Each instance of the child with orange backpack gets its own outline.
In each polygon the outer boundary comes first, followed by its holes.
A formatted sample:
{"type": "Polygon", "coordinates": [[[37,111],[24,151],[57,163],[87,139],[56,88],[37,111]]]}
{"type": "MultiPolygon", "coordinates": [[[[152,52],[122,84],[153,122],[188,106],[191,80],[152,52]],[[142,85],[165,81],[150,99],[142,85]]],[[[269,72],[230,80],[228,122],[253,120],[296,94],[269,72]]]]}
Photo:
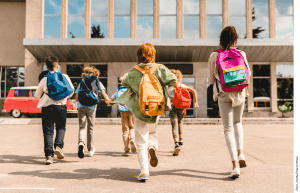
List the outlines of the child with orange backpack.
{"type": "Polygon", "coordinates": [[[172,126],[172,131],[175,144],[175,149],[173,155],[174,156],[178,156],[180,151],[180,146],[183,147],[183,143],[182,136],[183,138],[182,125],[182,120],[185,115],[186,118],[186,108],[190,108],[191,104],[191,98],[189,93],[190,91],[193,95],[194,101],[194,107],[195,109],[199,107],[197,101],[197,94],[195,90],[186,86],[186,85],[182,84],[182,73],[178,70],[171,69],[171,72],[176,75],[178,81],[176,85],[173,88],[173,86],[168,89],[168,94],[172,101],[172,109],[170,112],[170,118],[172,126]]]}

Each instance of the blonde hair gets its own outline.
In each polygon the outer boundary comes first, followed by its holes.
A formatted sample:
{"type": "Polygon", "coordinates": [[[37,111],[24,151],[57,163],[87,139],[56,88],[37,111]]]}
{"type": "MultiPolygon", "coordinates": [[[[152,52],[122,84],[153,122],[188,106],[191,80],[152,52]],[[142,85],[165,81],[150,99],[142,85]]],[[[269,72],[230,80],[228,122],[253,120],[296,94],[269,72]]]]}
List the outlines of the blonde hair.
{"type": "Polygon", "coordinates": [[[182,83],[182,74],[180,70],[171,69],[170,71],[176,76],[177,80],[177,82],[175,86],[177,86],[177,85],[182,83]]]}
{"type": "Polygon", "coordinates": [[[121,77],[119,79],[121,82],[122,83],[124,79],[128,76],[128,73],[126,73],[121,77]]]}
{"type": "Polygon", "coordinates": [[[155,61],[156,50],[152,44],[148,43],[144,44],[143,44],[138,48],[137,53],[138,64],[139,63],[145,63],[143,64],[150,63],[154,63],[155,61]]]}
{"type": "Polygon", "coordinates": [[[83,73],[80,75],[83,77],[90,75],[95,75],[93,76],[99,77],[100,73],[100,71],[93,66],[91,67],[87,67],[83,69],[83,73]]]}

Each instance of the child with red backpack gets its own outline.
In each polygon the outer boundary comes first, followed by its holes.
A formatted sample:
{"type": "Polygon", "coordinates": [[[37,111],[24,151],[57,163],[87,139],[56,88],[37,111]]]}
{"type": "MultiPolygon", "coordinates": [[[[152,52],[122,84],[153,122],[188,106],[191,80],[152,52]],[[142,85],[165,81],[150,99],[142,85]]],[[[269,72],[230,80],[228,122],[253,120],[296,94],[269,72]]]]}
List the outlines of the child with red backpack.
{"type": "Polygon", "coordinates": [[[186,108],[190,108],[191,104],[191,102],[190,91],[193,95],[194,101],[194,108],[196,109],[199,107],[197,101],[197,94],[195,90],[186,86],[186,85],[182,84],[182,73],[178,70],[171,69],[171,72],[176,76],[178,81],[174,88],[173,86],[168,89],[168,94],[172,101],[172,109],[170,112],[170,118],[172,126],[172,131],[175,144],[175,149],[173,153],[173,156],[178,156],[180,151],[180,147],[183,147],[183,140],[182,121],[183,117],[186,117],[186,108]]]}

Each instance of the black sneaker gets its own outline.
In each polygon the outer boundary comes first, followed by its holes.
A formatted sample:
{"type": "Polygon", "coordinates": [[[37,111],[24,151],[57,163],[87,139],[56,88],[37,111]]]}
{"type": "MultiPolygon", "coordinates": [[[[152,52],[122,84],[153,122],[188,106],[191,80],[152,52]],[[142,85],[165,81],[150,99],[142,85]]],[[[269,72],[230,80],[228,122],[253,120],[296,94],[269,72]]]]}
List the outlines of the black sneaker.
{"type": "Polygon", "coordinates": [[[84,158],[84,144],[81,142],[80,141],[78,148],[78,157],[80,158],[84,158]]]}
{"type": "Polygon", "coordinates": [[[51,156],[47,156],[46,160],[45,164],[46,162],[46,166],[47,165],[53,164],[53,157],[51,156]]]}
{"type": "Polygon", "coordinates": [[[179,146],[183,147],[183,141],[179,141],[179,146]]]}

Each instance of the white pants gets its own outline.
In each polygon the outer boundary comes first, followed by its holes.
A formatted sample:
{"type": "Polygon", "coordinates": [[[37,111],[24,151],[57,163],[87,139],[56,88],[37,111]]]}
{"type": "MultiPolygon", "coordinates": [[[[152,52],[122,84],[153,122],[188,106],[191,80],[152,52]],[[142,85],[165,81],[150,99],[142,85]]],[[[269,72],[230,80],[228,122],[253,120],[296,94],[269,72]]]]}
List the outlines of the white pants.
{"type": "Polygon", "coordinates": [[[156,128],[158,124],[159,116],[158,116],[156,121],[157,122],[152,124],[146,123],[140,120],[135,117],[134,118],[135,130],[134,128],[135,134],[135,141],[137,149],[138,158],[140,165],[141,174],[149,174],[149,170],[148,151],[148,147],[150,146],[154,146],[157,151],[158,147],[158,138],[156,132],[156,128]]]}
{"type": "Polygon", "coordinates": [[[243,97],[243,102],[239,106],[233,107],[232,106],[232,102],[230,98],[224,93],[221,93],[218,98],[218,102],[224,129],[224,133],[228,149],[230,154],[231,160],[232,161],[238,160],[237,157],[237,150],[243,150],[243,133],[242,118],[244,107],[245,101],[245,97],[243,97]]]}

